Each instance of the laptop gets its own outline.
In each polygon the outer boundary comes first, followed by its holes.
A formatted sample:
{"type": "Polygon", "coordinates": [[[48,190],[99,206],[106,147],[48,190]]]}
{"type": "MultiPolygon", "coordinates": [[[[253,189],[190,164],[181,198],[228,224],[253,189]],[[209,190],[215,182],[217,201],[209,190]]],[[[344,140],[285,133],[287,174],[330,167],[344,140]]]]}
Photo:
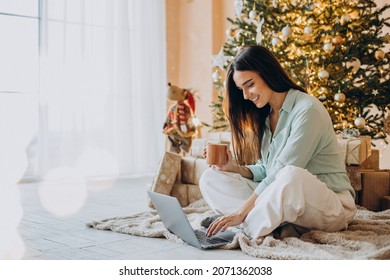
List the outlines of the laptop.
{"type": "Polygon", "coordinates": [[[190,245],[203,250],[220,247],[231,242],[235,236],[234,232],[227,230],[220,232],[212,237],[208,237],[206,234],[207,229],[203,227],[198,230],[194,230],[190,224],[188,219],[176,198],[158,193],[148,191],[148,194],[160,217],[164,225],[169,231],[177,236],[190,245]]]}

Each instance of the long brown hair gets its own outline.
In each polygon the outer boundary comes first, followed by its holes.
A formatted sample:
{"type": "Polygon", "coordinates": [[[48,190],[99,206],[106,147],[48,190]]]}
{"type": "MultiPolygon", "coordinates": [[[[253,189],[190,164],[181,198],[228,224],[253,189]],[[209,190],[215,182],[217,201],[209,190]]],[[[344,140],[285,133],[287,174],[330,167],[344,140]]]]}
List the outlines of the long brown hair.
{"type": "Polygon", "coordinates": [[[269,88],[276,92],[286,92],[292,88],[307,92],[303,88],[299,86],[293,81],[282,67],[274,54],[264,47],[258,45],[254,45],[242,49],[229,66],[227,73],[226,88],[227,86],[227,116],[230,123],[233,139],[233,149],[239,164],[252,164],[256,160],[261,158],[261,146],[262,138],[264,133],[265,121],[271,111],[269,103],[262,108],[257,108],[253,102],[244,99],[242,92],[236,85],[233,79],[233,75],[235,71],[254,71],[262,78],[269,88]],[[253,155],[249,161],[246,155],[247,151],[252,151],[253,155]]]}

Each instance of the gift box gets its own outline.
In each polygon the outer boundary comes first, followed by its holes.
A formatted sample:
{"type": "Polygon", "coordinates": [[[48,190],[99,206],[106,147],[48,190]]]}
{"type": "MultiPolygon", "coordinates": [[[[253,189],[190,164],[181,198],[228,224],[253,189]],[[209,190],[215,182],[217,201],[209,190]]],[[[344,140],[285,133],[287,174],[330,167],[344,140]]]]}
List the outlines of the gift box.
{"type": "Polygon", "coordinates": [[[231,142],[232,136],[231,132],[210,132],[209,134],[208,132],[207,139],[210,140],[220,140],[226,142],[231,142]]]}
{"type": "Polygon", "coordinates": [[[370,170],[379,170],[379,157],[380,159],[379,150],[377,149],[372,149],[371,151],[371,155],[361,164],[361,168],[363,169],[370,170]]]}
{"type": "Polygon", "coordinates": [[[361,176],[362,171],[372,171],[379,170],[379,150],[373,149],[372,149],[371,154],[361,165],[346,165],[346,168],[347,174],[355,191],[361,191],[362,187],[362,183],[361,176]]]}
{"type": "Polygon", "coordinates": [[[188,204],[190,204],[203,198],[203,196],[200,190],[200,189],[199,185],[189,184],[187,184],[188,190],[188,204]]]}
{"type": "MultiPolygon", "coordinates": [[[[176,178],[179,172],[182,158],[179,154],[167,151],[163,156],[160,163],[157,174],[150,188],[151,191],[163,194],[169,195],[176,180],[176,178]]],[[[153,208],[153,203],[149,200],[149,206],[153,208]]]]}
{"type": "Polygon", "coordinates": [[[203,158],[204,148],[205,150],[206,144],[206,139],[194,139],[192,142],[191,148],[190,151],[190,155],[195,158],[203,158]]]}
{"type": "Polygon", "coordinates": [[[198,185],[199,183],[200,178],[204,171],[208,168],[208,163],[207,165],[206,159],[200,158],[184,157],[181,162],[181,181],[182,183],[198,185]]]}
{"type": "Polygon", "coordinates": [[[187,184],[175,183],[173,187],[172,188],[170,195],[177,198],[179,202],[182,207],[186,207],[188,204],[188,188],[187,184]]]}
{"type": "Polygon", "coordinates": [[[200,189],[198,185],[191,184],[175,183],[172,188],[170,195],[177,198],[179,202],[182,207],[185,207],[194,202],[202,198],[202,195],[200,189]]]}
{"type": "Polygon", "coordinates": [[[390,196],[384,196],[382,199],[382,211],[389,209],[390,209],[390,196]]]}
{"type": "Polygon", "coordinates": [[[390,174],[389,170],[381,170],[377,171],[362,171],[362,189],[360,193],[360,205],[372,211],[378,211],[382,210],[383,197],[390,195],[390,174]]]}
{"type": "Polygon", "coordinates": [[[371,154],[371,138],[368,136],[358,136],[360,137],[342,138],[338,139],[343,155],[344,153],[345,163],[348,165],[361,165],[371,154]]]}
{"type": "Polygon", "coordinates": [[[347,165],[346,168],[347,174],[351,182],[351,184],[356,193],[362,190],[362,185],[361,176],[362,170],[360,166],[347,165]]]}

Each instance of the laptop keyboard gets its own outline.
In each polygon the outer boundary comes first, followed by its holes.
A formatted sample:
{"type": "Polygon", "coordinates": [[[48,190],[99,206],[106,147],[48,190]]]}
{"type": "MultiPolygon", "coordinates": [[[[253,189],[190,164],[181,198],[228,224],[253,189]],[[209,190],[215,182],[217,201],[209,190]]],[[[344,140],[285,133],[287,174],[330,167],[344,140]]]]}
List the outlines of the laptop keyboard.
{"type": "Polygon", "coordinates": [[[211,237],[211,238],[207,236],[204,232],[195,230],[195,234],[198,240],[201,244],[207,245],[211,244],[228,243],[227,240],[222,239],[217,237],[211,237]]]}

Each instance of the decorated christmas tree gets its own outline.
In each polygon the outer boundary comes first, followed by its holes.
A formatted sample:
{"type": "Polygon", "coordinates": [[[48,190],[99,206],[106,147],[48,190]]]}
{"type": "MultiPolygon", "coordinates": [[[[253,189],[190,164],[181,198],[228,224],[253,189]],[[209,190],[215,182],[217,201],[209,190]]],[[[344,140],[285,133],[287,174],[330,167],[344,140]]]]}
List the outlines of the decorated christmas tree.
{"type": "Polygon", "coordinates": [[[308,93],[317,97],[329,111],[336,131],[352,128],[358,128],[361,135],[368,135],[377,139],[383,139],[387,136],[385,125],[390,107],[390,57],[385,48],[390,42],[390,34],[384,34],[384,26],[390,26],[390,18],[383,18],[384,12],[390,8],[389,4],[379,9],[373,0],[325,0],[321,1],[311,0],[235,0],[236,19],[228,18],[231,25],[226,31],[227,39],[221,49],[220,53],[212,57],[215,70],[212,77],[218,93],[218,99],[211,104],[215,122],[208,126],[215,130],[223,130],[229,127],[223,111],[224,89],[223,73],[239,50],[243,47],[256,44],[264,46],[272,50],[284,67],[298,84],[306,88],[308,93]]]}

